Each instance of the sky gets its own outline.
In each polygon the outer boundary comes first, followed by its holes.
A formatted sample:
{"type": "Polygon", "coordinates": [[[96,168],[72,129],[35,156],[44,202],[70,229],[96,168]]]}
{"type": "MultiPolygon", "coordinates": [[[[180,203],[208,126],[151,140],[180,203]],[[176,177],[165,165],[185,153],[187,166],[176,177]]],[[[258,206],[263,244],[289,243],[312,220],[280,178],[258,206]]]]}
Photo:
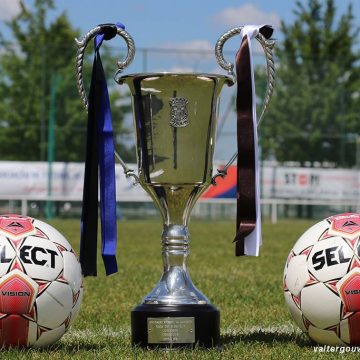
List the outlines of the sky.
{"type": "MultiPolygon", "coordinates": [[[[159,0],[131,0],[126,1],[114,0],[54,0],[56,9],[50,13],[50,19],[56,17],[60,12],[65,11],[74,27],[79,29],[82,35],[100,23],[109,23],[122,22],[135,41],[137,51],[134,62],[126,69],[127,73],[150,71],[188,71],[225,73],[218,66],[212,53],[216,41],[222,34],[231,28],[240,26],[244,24],[262,24],[267,23],[274,26],[274,38],[281,41],[280,20],[290,25],[294,18],[295,0],[257,0],[251,1],[237,0],[183,0],[179,1],[159,0]],[[144,52],[144,48],[208,50],[208,54],[194,54],[194,55],[153,51],[144,52]]],[[[0,32],[9,37],[4,22],[18,13],[19,9],[18,0],[0,0],[0,32]]],[[[334,0],[339,13],[343,13],[351,2],[357,25],[360,24],[360,0],[334,0]]],[[[217,158],[226,158],[230,156],[233,146],[228,144],[235,144],[235,138],[229,142],[225,135],[225,140],[218,144],[217,158]]],[[[229,41],[224,48],[229,54],[235,53],[240,38],[229,41]]],[[[112,41],[111,46],[115,49],[125,46],[120,38],[112,41]]],[[[34,5],[34,0],[24,0],[25,4],[30,8],[34,5]]],[[[226,125],[224,133],[232,131],[226,125]]],[[[255,59],[261,60],[262,55],[256,55],[255,59]]],[[[223,108],[227,106],[225,100],[223,108]]]]}
{"type": "MultiPolygon", "coordinates": [[[[111,0],[92,1],[88,0],[55,0],[56,10],[50,13],[50,17],[54,17],[63,11],[67,13],[73,26],[77,28],[84,34],[99,23],[114,23],[119,21],[125,24],[127,30],[135,40],[136,47],[140,50],[133,67],[132,71],[158,71],[156,63],[160,61],[157,54],[153,59],[150,52],[147,56],[145,69],[142,48],[181,48],[212,51],[217,39],[228,29],[245,24],[258,24],[269,23],[275,28],[274,37],[281,40],[281,33],[279,29],[281,19],[290,24],[294,18],[295,0],[256,0],[252,1],[236,0],[224,0],[220,1],[210,0],[183,0],[179,1],[159,0],[148,1],[144,0],[133,0],[129,1],[111,0]]],[[[18,0],[0,0],[0,31],[6,34],[4,20],[8,20],[19,11],[18,0]]],[[[360,23],[360,0],[336,0],[335,2],[340,12],[344,12],[349,4],[353,5],[355,15],[358,23],[360,23]]],[[[235,51],[238,44],[235,39],[228,42],[225,49],[235,51]]],[[[192,68],[197,67],[196,71],[203,71],[198,64],[201,59],[196,59],[197,63],[185,65],[192,68]]],[[[36,0],[24,0],[25,4],[31,8],[36,0]]],[[[180,63],[174,63],[169,67],[180,68],[186,66],[180,63]]],[[[124,46],[120,39],[116,42],[112,41],[112,46],[124,46]]],[[[212,66],[217,66],[215,61],[212,66]]]]}

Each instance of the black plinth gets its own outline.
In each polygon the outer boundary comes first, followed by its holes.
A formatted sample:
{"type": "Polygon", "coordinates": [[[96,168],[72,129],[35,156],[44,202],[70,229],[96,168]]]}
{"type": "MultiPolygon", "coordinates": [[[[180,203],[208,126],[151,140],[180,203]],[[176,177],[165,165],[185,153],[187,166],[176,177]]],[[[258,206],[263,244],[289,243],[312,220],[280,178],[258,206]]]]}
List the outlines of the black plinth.
{"type": "Polygon", "coordinates": [[[172,348],[193,347],[197,346],[204,347],[213,347],[218,345],[220,336],[220,312],[214,306],[209,304],[199,305],[170,305],[148,304],[141,304],[134,308],[131,315],[132,344],[136,346],[155,348],[172,348]],[[153,335],[156,331],[156,336],[153,335]]]}

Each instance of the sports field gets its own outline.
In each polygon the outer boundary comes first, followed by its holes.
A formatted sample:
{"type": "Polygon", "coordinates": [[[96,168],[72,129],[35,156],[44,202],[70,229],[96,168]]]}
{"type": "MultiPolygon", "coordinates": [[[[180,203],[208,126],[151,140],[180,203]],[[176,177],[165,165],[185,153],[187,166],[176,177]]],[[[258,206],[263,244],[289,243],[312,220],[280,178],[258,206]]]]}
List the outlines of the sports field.
{"type": "MultiPolygon", "coordinates": [[[[119,273],[105,278],[100,256],[99,260],[99,276],[95,278],[86,278],[84,283],[85,294],[79,316],[71,330],[57,343],[51,348],[43,350],[1,350],[0,355],[1,359],[251,359],[358,358],[358,354],[320,353],[314,352],[314,346],[292,321],[285,306],[282,290],[282,274],[285,261],[289,251],[300,234],[315,221],[282,221],[275,225],[264,223],[263,228],[264,244],[259,258],[235,258],[232,241],[234,230],[234,222],[192,222],[190,229],[192,241],[189,269],[194,283],[221,311],[221,348],[209,350],[198,349],[170,352],[132,348],[130,344],[130,311],[152,288],[159,279],[162,267],[160,240],[161,227],[160,222],[127,221],[118,223],[118,234],[119,242],[118,251],[119,273]]],[[[65,235],[78,252],[79,246],[79,221],[64,220],[51,223],[65,235]]]]}

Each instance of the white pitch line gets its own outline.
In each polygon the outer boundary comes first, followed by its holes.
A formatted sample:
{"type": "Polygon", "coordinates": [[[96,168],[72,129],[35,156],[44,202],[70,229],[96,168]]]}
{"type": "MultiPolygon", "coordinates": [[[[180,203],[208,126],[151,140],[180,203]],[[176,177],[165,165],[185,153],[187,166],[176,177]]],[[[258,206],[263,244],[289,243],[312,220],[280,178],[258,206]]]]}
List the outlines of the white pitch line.
{"type": "Polygon", "coordinates": [[[71,339],[86,339],[93,338],[106,337],[104,338],[112,337],[112,338],[128,336],[130,335],[130,330],[122,329],[116,331],[112,329],[105,327],[104,328],[96,329],[96,331],[90,329],[80,330],[69,330],[64,336],[64,340],[71,339]]]}
{"type": "Polygon", "coordinates": [[[303,332],[296,326],[290,323],[287,324],[270,326],[263,326],[259,325],[235,329],[227,328],[229,329],[225,329],[220,333],[223,335],[245,335],[257,333],[262,332],[260,333],[275,334],[294,334],[299,335],[303,332]]]}
{"type": "MultiPolygon", "coordinates": [[[[221,335],[231,335],[236,336],[247,335],[256,333],[275,334],[273,335],[284,334],[301,335],[302,331],[296,326],[290,323],[287,324],[270,326],[262,326],[260,325],[234,329],[230,328],[222,329],[221,335]]],[[[130,329],[119,329],[115,330],[108,327],[98,329],[94,330],[89,329],[81,330],[71,330],[64,335],[64,340],[99,338],[99,337],[108,338],[126,337],[130,336],[130,329]]]]}

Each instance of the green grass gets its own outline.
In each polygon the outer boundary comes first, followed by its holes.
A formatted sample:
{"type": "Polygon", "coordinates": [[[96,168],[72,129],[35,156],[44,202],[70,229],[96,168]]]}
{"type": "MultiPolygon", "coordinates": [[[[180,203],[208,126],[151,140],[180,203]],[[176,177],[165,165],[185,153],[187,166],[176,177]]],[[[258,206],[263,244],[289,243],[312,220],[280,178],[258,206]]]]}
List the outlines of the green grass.
{"type": "MultiPolygon", "coordinates": [[[[293,323],[285,306],[282,290],[282,276],[284,264],[290,249],[301,233],[314,222],[300,221],[283,221],[275,225],[263,224],[263,244],[260,257],[235,257],[232,241],[235,227],[234,222],[193,222],[190,226],[192,243],[189,265],[191,275],[196,286],[221,310],[221,346],[216,349],[206,350],[200,349],[169,352],[158,350],[146,350],[130,347],[130,311],[152,288],[159,279],[162,268],[160,245],[161,222],[128,221],[118,223],[118,255],[119,273],[108,277],[104,275],[103,267],[99,256],[99,274],[97,278],[86,278],[84,282],[85,293],[80,314],[71,330],[57,343],[48,349],[42,350],[31,349],[27,350],[6,349],[0,350],[1,359],[202,359],[240,359],[341,358],[357,358],[357,354],[318,354],[314,352],[312,343],[293,323]]],[[[67,220],[51,223],[67,237],[77,252],[79,247],[79,222],[67,220]]]]}

